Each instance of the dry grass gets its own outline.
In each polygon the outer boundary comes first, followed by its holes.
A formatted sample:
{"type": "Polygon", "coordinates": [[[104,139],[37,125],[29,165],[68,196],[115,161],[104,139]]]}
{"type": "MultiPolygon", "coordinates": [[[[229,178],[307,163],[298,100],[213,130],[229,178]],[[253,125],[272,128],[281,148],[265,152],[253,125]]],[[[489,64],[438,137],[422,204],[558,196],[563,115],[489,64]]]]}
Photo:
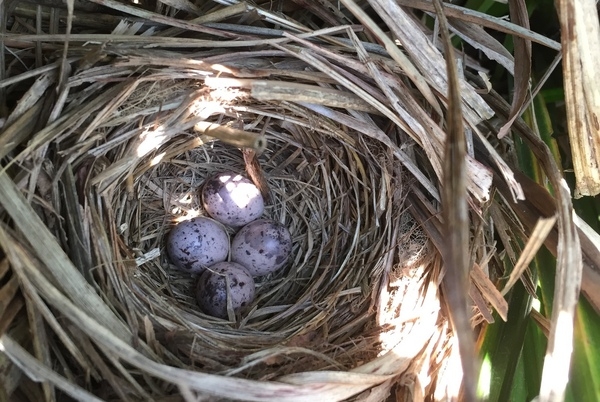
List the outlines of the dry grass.
{"type": "MultiPolygon", "coordinates": [[[[173,1],[139,5],[106,0],[75,4],[73,14],[49,5],[37,8],[25,2],[10,7],[11,31],[3,34],[0,93],[6,109],[0,141],[0,243],[5,254],[0,263],[2,349],[0,363],[12,368],[3,377],[8,392],[30,400],[55,400],[65,393],[84,400],[194,400],[241,399],[267,401],[345,400],[380,401],[390,396],[443,400],[456,396],[460,360],[448,314],[445,296],[469,293],[471,326],[492,321],[492,308],[506,318],[506,304],[494,282],[505,273],[496,252],[496,234],[513,263],[521,251],[510,238],[526,239],[533,224],[513,212],[525,192],[499,149],[511,147],[508,139],[497,139],[486,120],[498,113],[503,122],[510,121],[507,104],[486,94],[485,84],[470,73],[486,71],[473,60],[467,60],[468,73],[455,75],[467,140],[464,176],[469,209],[468,260],[473,263],[470,288],[449,288],[441,298],[439,288],[446,268],[439,254],[452,230],[445,232],[441,218],[449,79],[443,54],[429,30],[405,8],[374,0],[369,2],[377,18],[361,9],[367,3],[342,0],[340,8],[328,2],[277,2],[257,7],[246,3],[173,1]],[[194,280],[172,269],[163,253],[163,237],[177,220],[202,213],[196,188],[205,177],[224,168],[249,173],[269,198],[266,215],[287,224],[294,239],[293,262],[283,271],[258,283],[258,296],[249,313],[232,323],[200,314],[189,292],[194,280]],[[44,381],[40,387],[30,387],[27,378],[44,381]]],[[[559,254],[578,249],[575,239],[563,236],[574,231],[567,202],[562,201],[559,220],[559,254]]],[[[485,21],[493,26],[552,47],[559,44],[502,20],[485,21]]],[[[479,46],[511,67],[515,61],[490,39],[479,46]]],[[[455,15],[454,23],[470,36],[482,17],[455,15]]],[[[573,254],[561,264],[577,263],[573,254]]]]}

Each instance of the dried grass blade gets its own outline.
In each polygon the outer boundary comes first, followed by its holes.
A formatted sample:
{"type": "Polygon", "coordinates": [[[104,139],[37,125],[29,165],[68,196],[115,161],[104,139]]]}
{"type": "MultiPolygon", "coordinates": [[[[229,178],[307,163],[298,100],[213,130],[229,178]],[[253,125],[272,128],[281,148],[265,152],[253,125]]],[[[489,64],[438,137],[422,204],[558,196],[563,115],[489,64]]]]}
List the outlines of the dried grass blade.
{"type": "Polygon", "coordinates": [[[531,234],[527,243],[523,249],[518,260],[510,274],[509,278],[502,291],[505,296],[518,280],[526,269],[530,262],[534,259],[537,252],[545,241],[548,235],[553,228],[558,217],[555,215],[549,218],[540,218],[536,224],[531,234]]]}
{"type": "Polygon", "coordinates": [[[65,36],[65,40],[63,46],[63,50],[61,58],[61,66],[59,71],[58,84],[58,92],[60,93],[64,91],[70,71],[70,66],[67,61],[68,59],[68,54],[73,17],[74,7],[74,0],[66,0],[67,8],[67,19],[65,36]]]}
{"type": "MultiPolygon", "coordinates": [[[[122,43],[124,48],[133,47],[137,49],[140,44],[145,44],[149,47],[192,48],[208,48],[212,49],[227,48],[237,48],[257,46],[266,46],[272,44],[284,43],[290,41],[286,38],[263,39],[245,40],[241,39],[239,34],[235,34],[236,40],[211,40],[188,38],[153,36],[129,35],[97,34],[71,34],[69,37],[72,42],[92,42],[97,45],[104,42],[117,43],[122,43]]],[[[7,40],[15,41],[18,40],[22,47],[32,46],[36,42],[48,42],[63,41],[67,39],[67,35],[61,34],[7,34],[3,36],[7,40]]],[[[335,27],[298,34],[298,37],[305,38],[321,37],[345,29],[345,28],[335,27]]],[[[338,44],[346,46],[346,42],[340,39],[338,44]]],[[[334,38],[326,38],[330,41],[334,41],[334,38]]]]}
{"type": "Polygon", "coordinates": [[[260,191],[266,203],[271,203],[271,197],[269,185],[266,179],[261,166],[260,162],[255,151],[251,149],[243,149],[242,152],[244,158],[245,168],[246,172],[250,178],[260,191]]]}
{"type": "MultiPolygon", "coordinates": [[[[384,104],[377,99],[377,97],[371,94],[342,75],[329,64],[314,55],[310,52],[303,49],[299,50],[283,47],[279,47],[284,50],[285,50],[319,70],[325,73],[342,85],[357,95],[370,105],[403,129],[408,132],[412,131],[409,126],[384,104]]],[[[292,37],[292,35],[286,34],[287,36],[292,37]]]]}
{"type": "Polygon", "coordinates": [[[550,320],[534,309],[532,309],[530,313],[530,314],[532,318],[538,325],[538,326],[542,331],[546,337],[548,337],[550,332],[551,324],[550,325],[550,320]]]}
{"type": "Polygon", "coordinates": [[[200,8],[188,0],[158,0],[167,6],[173,7],[178,10],[186,11],[190,13],[198,15],[203,14],[200,8]]]}
{"type": "Polygon", "coordinates": [[[254,150],[259,154],[265,150],[267,145],[267,138],[263,135],[236,129],[210,122],[203,121],[195,124],[193,130],[218,139],[233,146],[240,148],[249,148],[254,150]]]}
{"type": "MultiPolygon", "coordinates": [[[[495,321],[493,316],[488,307],[488,305],[481,290],[480,290],[479,286],[470,286],[469,291],[469,295],[474,304],[482,318],[488,323],[494,323],[495,321]]],[[[476,313],[472,318],[472,326],[477,325],[473,322],[478,323],[480,319],[476,313]]],[[[475,277],[474,279],[472,275],[472,277],[475,282],[475,277]]]]}
{"type": "MultiPolygon", "coordinates": [[[[94,347],[89,339],[78,330],[74,329],[77,338],[79,338],[78,343],[80,348],[89,356],[92,363],[100,373],[103,380],[107,382],[118,396],[121,401],[126,402],[132,402],[133,400],[127,396],[126,391],[123,389],[122,382],[120,384],[118,377],[112,372],[107,364],[94,347]]],[[[147,400],[151,399],[149,395],[143,391],[139,393],[147,400]]],[[[125,374],[124,377],[128,378],[125,374]]]]}
{"type": "MultiPolygon", "coordinates": [[[[30,299],[27,305],[27,310],[29,321],[29,326],[31,333],[31,338],[35,355],[45,366],[50,367],[52,366],[52,360],[49,349],[50,345],[48,336],[44,322],[40,313],[37,309],[34,303],[33,304],[30,299]]],[[[42,388],[45,398],[45,400],[51,402],[56,400],[55,390],[53,384],[46,382],[42,383],[42,388]]]]}
{"type": "Polygon", "coordinates": [[[473,47],[480,50],[491,60],[495,60],[501,65],[512,75],[514,74],[514,57],[502,44],[491,35],[484,30],[482,26],[473,23],[462,21],[458,19],[451,19],[449,18],[453,31],[473,47]]]}
{"type": "MultiPolygon", "coordinates": [[[[218,22],[231,17],[247,12],[248,8],[246,2],[240,2],[240,3],[214,11],[214,12],[202,15],[194,19],[190,20],[191,23],[202,24],[218,22]]],[[[161,32],[160,35],[164,37],[167,36],[175,36],[185,32],[185,29],[175,28],[170,28],[161,32]]]]}
{"type": "MultiPolygon", "coordinates": [[[[600,236],[588,225],[576,215],[574,217],[578,231],[578,236],[581,244],[583,269],[582,275],[581,290],[596,310],[600,314],[600,236]]],[[[556,200],[552,198],[546,190],[523,174],[517,171],[517,178],[526,191],[524,200],[519,202],[514,211],[519,219],[528,231],[532,231],[536,223],[536,217],[547,217],[557,214],[556,200]]],[[[558,238],[558,230],[554,227],[548,235],[544,244],[553,255],[557,256],[558,238]]],[[[498,189],[506,198],[510,194],[504,183],[499,182],[498,189]]],[[[493,218],[496,223],[499,219],[493,218]]]]}
{"type": "Polygon", "coordinates": [[[23,264],[30,264],[34,267],[35,263],[22,255],[16,255],[21,252],[18,246],[13,246],[11,251],[15,254],[13,257],[18,263],[15,270],[20,277],[24,293],[27,295],[28,303],[35,307],[40,315],[45,319],[47,324],[54,332],[57,339],[59,339],[73,358],[80,366],[94,375],[94,370],[86,363],[86,359],[76,343],[71,338],[63,328],[60,321],[55,317],[49,307],[44,302],[31,283],[27,278],[21,266],[23,264]]]}
{"type": "MultiPolygon", "coordinates": [[[[57,134],[77,126],[81,124],[81,120],[86,118],[107,102],[119,94],[123,88],[120,84],[108,89],[99,96],[78,110],[72,111],[56,120],[51,123],[38,132],[29,140],[27,148],[20,152],[15,160],[22,158],[24,159],[27,154],[36,150],[44,146],[47,142],[52,140],[57,134]]],[[[9,162],[1,171],[2,173],[14,162],[9,162]]]]}
{"type": "MultiPolygon", "coordinates": [[[[11,397],[22,382],[24,376],[22,370],[15,364],[12,361],[5,353],[0,352],[0,369],[2,374],[0,378],[2,385],[0,388],[0,401],[5,402],[11,401],[11,397]]],[[[17,334],[12,337],[19,339],[19,334],[17,334]]],[[[23,328],[24,324],[19,327],[23,328]]]]}
{"type": "Polygon", "coordinates": [[[255,99],[263,101],[274,100],[284,100],[296,102],[303,102],[315,104],[320,104],[332,107],[350,109],[375,113],[380,113],[376,109],[359,97],[351,93],[341,91],[329,88],[325,88],[313,85],[286,82],[268,81],[253,81],[251,84],[251,94],[255,99]]]}
{"type": "Polygon", "coordinates": [[[88,224],[82,214],[76,187],[76,180],[72,171],[72,166],[67,164],[61,183],[63,186],[61,193],[65,207],[66,213],[65,219],[67,228],[69,250],[71,259],[89,283],[92,283],[92,276],[90,271],[92,268],[91,251],[88,238],[85,234],[85,228],[88,224]]]}
{"type": "Polygon", "coordinates": [[[0,261],[0,288],[0,335],[4,333],[8,328],[17,314],[24,305],[23,297],[18,292],[20,288],[17,276],[13,275],[11,276],[7,275],[9,271],[9,262],[7,258],[0,261]]]}
{"type": "Polygon", "coordinates": [[[21,116],[29,111],[44,95],[46,91],[56,80],[56,74],[53,72],[48,72],[39,77],[30,87],[24,95],[20,99],[16,106],[6,120],[5,126],[8,127],[21,116]]]}
{"type": "Polygon", "coordinates": [[[290,384],[301,385],[315,383],[344,383],[356,385],[369,385],[373,383],[373,380],[378,383],[384,382],[392,377],[394,375],[388,375],[366,374],[348,371],[349,372],[335,371],[319,371],[315,372],[304,372],[286,375],[278,378],[278,380],[290,384]]]}
{"type": "MultiPolygon", "coordinates": [[[[16,276],[13,276],[9,279],[5,280],[0,288],[0,314],[4,313],[4,312],[17,293],[19,289],[19,285],[18,280],[16,276]]],[[[8,261],[3,259],[2,263],[8,268],[8,261]]],[[[2,280],[4,276],[0,275],[0,280],[2,280]]]]}
{"type": "Polygon", "coordinates": [[[20,116],[9,126],[2,127],[5,128],[0,135],[0,159],[2,159],[16,148],[23,142],[30,137],[35,128],[36,122],[35,116],[38,116],[42,109],[43,105],[43,101],[39,101],[27,110],[20,116]]]}
{"type": "MultiPolygon", "coordinates": [[[[529,40],[514,36],[513,38],[514,42],[515,62],[515,69],[514,73],[515,83],[514,95],[508,120],[498,132],[498,138],[504,137],[509,131],[514,121],[520,115],[522,107],[526,103],[531,75],[531,43],[529,40]]],[[[529,30],[529,22],[527,8],[524,0],[508,0],[511,20],[529,30]]]]}
{"type": "Polygon", "coordinates": [[[39,259],[43,261],[49,272],[61,285],[67,294],[74,300],[78,300],[86,310],[114,332],[121,339],[129,339],[131,335],[129,331],[105,304],[74,266],[48,229],[18,190],[16,186],[5,172],[0,172],[0,203],[15,223],[16,227],[24,234],[37,254],[39,259]]]}
{"type": "MultiPolygon", "coordinates": [[[[581,252],[577,233],[574,227],[572,219],[568,220],[564,218],[559,221],[559,237],[557,263],[557,268],[550,334],[544,364],[540,389],[540,401],[563,401],[569,377],[569,370],[573,348],[573,322],[581,284],[581,273],[582,267],[581,252]]],[[[559,211],[568,217],[572,217],[572,209],[563,204],[559,206],[559,211]]],[[[562,189],[562,197],[568,196],[568,190],[562,189]]]]}
{"type": "Polygon", "coordinates": [[[489,154],[489,156],[494,164],[499,170],[501,175],[509,186],[511,198],[514,202],[525,199],[524,191],[520,183],[515,177],[515,173],[508,165],[504,159],[500,154],[489,142],[481,132],[476,127],[472,127],[476,134],[476,138],[489,154]]]}
{"type": "Polygon", "coordinates": [[[584,262],[584,268],[582,274],[582,291],[598,313],[600,314],[600,235],[583,220],[579,216],[575,214],[575,223],[578,228],[580,240],[584,254],[583,256],[584,262]]]}
{"type": "Polygon", "coordinates": [[[175,27],[182,28],[187,30],[209,34],[219,37],[233,38],[239,36],[218,30],[209,28],[183,20],[164,16],[160,14],[148,11],[141,8],[130,6],[119,2],[115,0],[89,0],[92,2],[112,9],[147,20],[175,27]]]}
{"type": "Polygon", "coordinates": [[[471,272],[471,277],[474,283],[481,292],[482,296],[487,300],[498,313],[502,319],[502,320],[507,321],[508,305],[502,294],[497,289],[485,273],[478,264],[474,264],[474,267],[471,272]]]}
{"type": "MultiPolygon", "coordinates": [[[[446,2],[445,7],[447,16],[473,23],[480,26],[496,30],[496,31],[520,37],[542,45],[559,52],[562,46],[557,42],[546,37],[502,18],[491,16],[481,12],[452,4],[446,2]]],[[[434,8],[430,1],[422,0],[395,0],[399,5],[432,12],[434,8]]]]}
{"type": "MultiPolygon", "coordinates": [[[[17,75],[4,79],[0,81],[0,89],[2,89],[20,82],[43,74],[48,73],[60,67],[60,61],[48,64],[41,67],[29,70],[17,75]]],[[[69,64],[79,59],[79,57],[72,57],[67,60],[69,64]]]]}
{"type": "Polygon", "coordinates": [[[3,335],[0,339],[0,350],[4,353],[31,379],[38,382],[43,381],[48,381],[72,397],[77,400],[83,400],[93,402],[101,402],[103,401],[65,378],[59,375],[51,368],[44,365],[32,356],[14,340],[9,335],[3,335]]]}
{"type": "MultiPolygon", "coordinates": [[[[0,82],[6,81],[7,75],[6,52],[7,45],[4,37],[7,31],[8,17],[6,10],[8,6],[3,0],[0,4],[0,69],[0,82]]],[[[6,90],[2,87],[0,87],[0,105],[7,105],[6,90]]],[[[3,110],[1,111],[4,113],[7,111],[3,110]]],[[[6,106],[2,106],[3,108],[6,106]]]]}
{"type": "Polygon", "coordinates": [[[438,100],[431,90],[427,81],[410,60],[400,50],[394,42],[367,14],[354,0],[340,0],[343,5],[366,27],[381,41],[390,55],[398,64],[409,78],[415,85],[419,89],[421,93],[438,114],[442,114],[438,100]]]}
{"type": "MultiPolygon", "coordinates": [[[[395,3],[382,0],[368,0],[372,7],[379,15],[402,45],[420,71],[435,89],[442,93],[447,93],[449,81],[444,65],[443,57],[430,40],[423,32],[420,26],[408,15],[406,11],[395,3]]],[[[461,100],[464,106],[463,112],[467,120],[474,125],[478,124],[483,120],[489,119],[494,115],[494,111],[484,102],[471,85],[463,79],[458,79],[461,91],[461,100]]]]}
{"type": "Polygon", "coordinates": [[[304,10],[307,10],[322,19],[328,25],[333,25],[333,26],[342,24],[342,21],[347,20],[347,17],[334,6],[326,0],[321,0],[316,2],[311,0],[291,0],[299,6],[304,10]]]}
{"type": "Polygon", "coordinates": [[[13,321],[18,315],[21,311],[25,304],[22,297],[17,297],[12,299],[8,305],[1,311],[0,316],[0,335],[5,333],[12,324],[13,326],[13,321]]]}
{"type": "Polygon", "coordinates": [[[558,2],[563,50],[563,66],[565,99],[567,112],[567,123],[576,181],[575,198],[587,195],[596,195],[600,193],[600,85],[600,72],[597,64],[600,59],[600,32],[596,2],[592,0],[562,0],[558,2]]]}
{"type": "MultiPolygon", "coordinates": [[[[413,137],[417,143],[423,147],[439,177],[443,174],[439,155],[442,151],[439,147],[444,136],[443,132],[431,118],[419,108],[412,109],[419,117],[425,120],[424,124],[419,123],[408,113],[399,107],[395,108],[399,115],[396,114],[386,106],[389,102],[382,103],[377,95],[365,90],[360,86],[349,80],[331,65],[312,55],[309,51],[305,50],[295,53],[293,49],[282,47],[309,64],[330,76],[363,99],[413,137]],[[430,131],[426,131],[424,126],[429,127],[430,131]]],[[[467,156],[468,170],[468,188],[478,201],[487,201],[492,178],[491,172],[484,166],[472,158],[467,156]]],[[[286,33],[286,35],[300,41],[300,39],[286,33]]]]}
{"type": "Polygon", "coordinates": [[[215,2],[220,4],[228,6],[243,3],[247,5],[248,12],[255,12],[262,17],[266,21],[275,25],[279,25],[287,28],[291,30],[301,32],[305,32],[309,31],[309,29],[295,21],[293,21],[287,18],[280,13],[273,13],[269,11],[263,9],[250,4],[245,1],[231,0],[215,0],[215,2]]]}
{"type": "Polygon", "coordinates": [[[469,216],[467,200],[466,144],[457,67],[446,18],[440,0],[434,0],[446,57],[448,84],[447,134],[445,147],[444,172],[442,198],[445,240],[442,250],[446,271],[443,280],[443,286],[450,309],[450,316],[454,331],[458,337],[459,349],[463,371],[464,401],[473,402],[477,400],[476,393],[477,373],[476,364],[475,343],[471,328],[467,304],[469,269],[469,216]]]}

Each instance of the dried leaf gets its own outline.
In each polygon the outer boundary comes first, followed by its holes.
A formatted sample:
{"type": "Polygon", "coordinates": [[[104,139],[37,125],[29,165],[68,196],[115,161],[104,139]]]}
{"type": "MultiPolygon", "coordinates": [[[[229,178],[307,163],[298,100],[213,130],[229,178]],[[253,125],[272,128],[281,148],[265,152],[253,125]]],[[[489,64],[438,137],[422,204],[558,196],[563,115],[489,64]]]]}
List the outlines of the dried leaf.
{"type": "Polygon", "coordinates": [[[344,23],[348,23],[347,17],[327,0],[316,1],[310,0],[292,0],[292,2],[296,4],[302,8],[302,9],[309,10],[314,14],[330,25],[340,25],[344,23]]]}
{"type": "Polygon", "coordinates": [[[200,32],[214,35],[218,37],[226,37],[231,38],[235,36],[216,29],[209,28],[182,20],[164,16],[160,14],[148,11],[141,8],[132,6],[113,0],[90,0],[91,2],[128,14],[151,21],[196,32],[200,32]]]}
{"type": "Polygon", "coordinates": [[[236,129],[223,125],[204,121],[200,121],[194,125],[194,130],[208,136],[213,137],[238,148],[249,148],[253,149],[260,154],[266,149],[267,141],[263,135],[236,129]]]}
{"type": "Polygon", "coordinates": [[[79,300],[97,319],[102,321],[109,327],[122,339],[129,339],[130,335],[129,331],[108,308],[92,288],[81,275],[74,275],[77,271],[54,237],[25,199],[5,172],[0,172],[0,204],[4,206],[8,215],[12,217],[17,226],[24,234],[48,269],[48,274],[52,275],[61,285],[66,293],[70,294],[73,300],[79,300]]]}
{"type": "Polygon", "coordinates": [[[359,21],[372,31],[375,36],[384,44],[386,49],[394,60],[397,62],[400,67],[413,82],[430,104],[439,114],[440,110],[439,103],[430,88],[425,78],[417,69],[411,60],[403,54],[394,42],[367,14],[354,0],[340,0],[359,21]]]}
{"type": "MultiPolygon", "coordinates": [[[[514,121],[520,116],[521,110],[526,101],[527,96],[529,89],[529,84],[531,76],[531,41],[520,37],[513,36],[515,56],[514,54],[515,65],[514,78],[515,78],[513,99],[508,120],[498,132],[498,138],[503,138],[509,131],[514,121]]],[[[522,26],[529,30],[529,19],[526,5],[524,0],[509,0],[509,7],[511,19],[514,23],[522,26]]]]}
{"type": "MultiPolygon", "coordinates": [[[[369,2],[373,8],[390,28],[401,43],[405,50],[410,55],[411,60],[436,88],[440,93],[447,93],[449,84],[447,74],[443,67],[442,55],[405,10],[394,2],[379,0],[370,0],[369,2]]],[[[459,85],[461,92],[461,101],[466,120],[475,125],[492,117],[494,112],[480,97],[470,85],[463,79],[459,79],[459,85]]]]}
{"type": "Polygon", "coordinates": [[[475,264],[471,272],[471,278],[473,279],[473,283],[478,287],[484,297],[498,313],[502,319],[507,322],[508,304],[501,293],[497,289],[485,273],[478,264],[475,264]]]}
{"type": "Polygon", "coordinates": [[[25,374],[35,381],[49,381],[56,385],[57,388],[61,389],[67,394],[77,400],[84,400],[92,402],[102,402],[102,400],[96,397],[82,388],[74,384],[70,381],[56,373],[52,368],[45,365],[32,356],[11,337],[5,335],[0,338],[0,346],[5,354],[23,370],[25,374]]]}
{"type": "Polygon", "coordinates": [[[250,178],[260,191],[266,203],[268,203],[271,201],[270,190],[259,161],[256,152],[252,149],[243,149],[242,152],[243,153],[246,170],[250,178]]]}
{"type": "Polygon", "coordinates": [[[463,371],[464,401],[473,402],[477,400],[476,391],[477,376],[475,344],[470,322],[470,317],[467,306],[467,298],[469,286],[470,257],[469,250],[469,216],[467,200],[467,189],[466,142],[461,103],[461,91],[455,57],[449,34],[448,25],[440,0],[433,0],[437,15],[445,51],[448,83],[447,135],[445,149],[442,199],[445,239],[442,250],[446,271],[443,280],[444,291],[447,296],[446,300],[450,308],[450,316],[454,331],[458,337],[459,349],[463,371]]]}
{"type": "Polygon", "coordinates": [[[174,8],[178,10],[186,11],[197,15],[201,15],[202,13],[201,9],[197,6],[188,0],[158,0],[162,3],[166,5],[174,8]]]}
{"type": "Polygon", "coordinates": [[[600,80],[600,71],[597,63],[600,58],[600,32],[596,2],[592,0],[562,0],[558,2],[563,50],[563,67],[565,98],[567,113],[567,125],[576,180],[575,198],[587,195],[596,195],[600,193],[600,88],[598,84],[600,80]]]}
{"type": "Polygon", "coordinates": [[[482,26],[476,24],[463,21],[455,18],[449,19],[453,31],[457,33],[460,37],[472,46],[482,51],[489,59],[497,61],[501,65],[512,75],[514,72],[514,57],[500,42],[484,30],[482,26]]]}
{"type": "Polygon", "coordinates": [[[553,228],[557,219],[555,215],[549,218],[540,218],[536,224],[526,244],[521,253],[518,261],[514,266],[509,278],[502,291],[505,296],[518,280],[527,268],[529,264],[535,257],[539,249],[545,241],[548,235],[553,228]]]}
{"type": "Polygon", "coordinates": [[[580,240],[583,252],[583,259],[584,267],[582,275],[582,291],[588,300],[600,315],[600,235],[583,220],[575,214],[575,223],[578,228],[580,240]]]}
{"type": "MultiPolygon", "coordinates": [[[[561,45],[555,41],[512,22],[508,21],[502,17],[495,17],[482,12],[459,6],[449,3],[445,3],[445,12],[447,16],[476,24],[480,26],[523,38],[542,45],[557,51],[561,50],[561,45]]],[[[394,0],[399,5],[426,11],[434,12],[434,7],[430,1],[420,0],[394,0]]]]}

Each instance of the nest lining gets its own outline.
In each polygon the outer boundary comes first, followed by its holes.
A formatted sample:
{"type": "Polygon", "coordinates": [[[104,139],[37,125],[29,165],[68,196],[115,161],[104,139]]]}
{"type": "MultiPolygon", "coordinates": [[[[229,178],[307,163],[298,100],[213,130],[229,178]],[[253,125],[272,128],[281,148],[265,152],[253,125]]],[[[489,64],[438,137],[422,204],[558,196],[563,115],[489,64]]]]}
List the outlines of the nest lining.
{"type": "MultiPolygon", "coordinates": [[[[376,291],[380,288],[382,272],[391,268],[380,261],[394,245],[390,243],[392,223],[400,214],[400,205],[392,207],[386,193],[400,186],[401,177],[394,177],[394,162],[388,152],[372,140],[355,140],[351,146],[332,135],[326,136],[302,127],[286,130],[287,123],[273,120],[259,122],[253,129],[266,134],[270,147],[258,158],[270,191],[265,216],[285,223],[293,237],[292,264],[282,271],[257,283],[258,296],[249,314],[233,325],[201,315],[193,298],[193,278],[170,268],[166,256],[141,264],[127,281],[135,298],[136,309],[150,313],[156,332],[185,332],[191,342],[178,342],[180,351],[171,351],[189,365],[210,372],[223,372],[225,367],[236,368],[241,356],[303,337],[310,331],[323,340],[317,345],[310,345],[315,353],[299,359],[309,361],[294,365],[293,370],[327,368],[348,368],[377,354],[377,331],[374,327],[376,291]],[[352,342],[361,344],[360,348],[347,347],[352,342]]],[[[203,213],[197,189],[204,179],[227,168],[242,174],[246,168],[241,150],[215,141],[152,164],[158,154],[169,154],[172,146],[177,147],[180,137],[189,138],[189,134],[172,136],[167,143],[144,157],[131,169],[140,176],[133,177],[134,196],[124,202],[125,182],[112,196],[117,227],[124,227],[122,259],[127,259],[133,249],[140,255],[155,249],[163,250],[163,240],[176,220],[203,213]]],[[[255,120],[251,115],[238,113],[233,125],[255,120]]],[[[264,375],[255,367],[250,377],[259,378],[264,375]]],[[[119,149],[111,149],[107,155],[124,155],[119,149]]],[[[154,82],[148,85],[161,94],[154,82]]],[[[216,116],[223,125],[224,116],[216,116]]],[[[295,108],[285,114],[293,116],[295,108]]]]}

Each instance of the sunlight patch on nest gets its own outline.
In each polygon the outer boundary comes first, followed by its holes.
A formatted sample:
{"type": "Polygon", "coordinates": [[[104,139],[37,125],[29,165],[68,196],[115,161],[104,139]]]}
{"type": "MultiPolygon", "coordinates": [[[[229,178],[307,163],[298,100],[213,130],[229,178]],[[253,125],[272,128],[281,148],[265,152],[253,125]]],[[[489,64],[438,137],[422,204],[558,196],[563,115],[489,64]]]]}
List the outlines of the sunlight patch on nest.
{"type": "Polygon", "coordinates": [[[136,153],[138,157],[143,157],[152,151],[157,149],[163,144],[166,139],[165,130],[162,125],[153,130],[145,130],[139,137],[141,141],[137,148],[136,153]]]}
{"type": "Polygon", "coordinates": [[[382,348],[380,355],[394,349],[400,343],[399,333],[409,332],[420,325],[419,321],[432,321],[434,325],[440,309],[440,303],[436,287],[430,285],[424,293],[423,286],[416,286],[415,282],[423,281],[424,274],[427,268],[424,264],[416,267],[403,270],[403,274],[396,278],[391,277],[387,289],[382,290],[381,301],[381,307],[377,318],[380,325],[389,329],[382,332],[379,336],[382,348]]]}
{"type": "MultiPolygon", "coordinates": [[[[404,234],[397,241],[398,262],[390,271],[380,292],[377,322],[382,330],[379,335],[380,347],[378,359],[391,355],[399,362],[411,361],[409,365],[398,367],[397,373],[401,373],[400,386],[395,392],[403,398],[419,400],[419,395],[427,395],[439,386],[438,372],[431,370],[431,366],[441,366],[450,352],[453,339],[449,337],[448,322],[442,318],[440,295],[435,273],[439,271],[439,261],[435,256],[435,252],[424,231],[413,219],[409,213],[404,213],[400,221],[400,232],[404,234]]],[[[442,393],[445,397],[452,397],[454,390],[445,384],[442,393]]]]}
{"type": "Polygon", "coordinates": [[[434,400],[438,401],[457,400],[460,392],[460,388],[463,381],[463,373],[458,345],[458,339],[455,335],[451,337],[450,344],[446,350],[447,354],[441,354],[435,363],[441,366],[439,371],[437,384],[434,396],[434,400]]]}
{"type": "Polygon", "coordinates": [[[191,103],[189,110],[193,115],[206,119],[214,115],[223,114],[227,112],[227,108],[239,101],[248,98],[248,93],[239,89],[226,86],[219,86],[214,88],[213,88],[206,94],[198,98],[191,103]]]}

